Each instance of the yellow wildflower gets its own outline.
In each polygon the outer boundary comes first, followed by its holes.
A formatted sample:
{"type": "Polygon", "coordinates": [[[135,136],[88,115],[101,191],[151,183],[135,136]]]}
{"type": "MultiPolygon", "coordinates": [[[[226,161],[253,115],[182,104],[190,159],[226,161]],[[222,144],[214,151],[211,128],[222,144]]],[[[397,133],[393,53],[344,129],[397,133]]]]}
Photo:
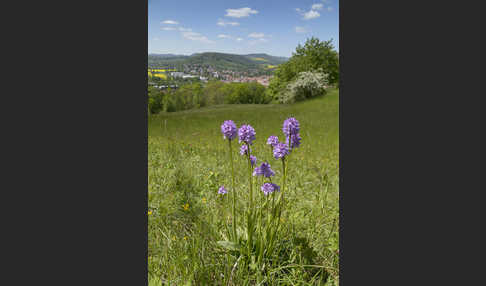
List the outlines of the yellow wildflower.
{"type": "Polygon", "coordinates": [[[174,235],[172,239],[174,241],[176,241],[176,237],[174,235]]]}
{"type": "Polygon", "coordinates": [[[184,236],[184,240],[187,240],[187,236],[184,236]]]}
{"type": "Polygon", "coordinates": [[[183,205],[182,206],[185,211],[187,211],[189,208],[189,204],[187,203],[183,205]]]}
{"type": "Polygon", "coordinates": [[[152,211],[148,211],[148,215],[152,215],[152,211]]]}
{"type": "Polygon", "coordinates": [[[203,204],[204,203],[208,202],[207,201],[207,200],[204,196],[202,199],[203,204]]]}

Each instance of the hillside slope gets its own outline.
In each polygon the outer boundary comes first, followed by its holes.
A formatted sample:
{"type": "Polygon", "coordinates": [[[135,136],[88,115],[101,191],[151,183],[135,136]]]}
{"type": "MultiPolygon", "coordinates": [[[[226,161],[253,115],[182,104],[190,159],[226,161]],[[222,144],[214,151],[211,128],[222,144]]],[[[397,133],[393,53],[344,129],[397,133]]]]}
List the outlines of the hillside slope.
{"type": "Polygon", "coordinates": [[[254,69],[263,69],[268,65],[275,66],[284,62],[288,59],[286,58],[273,56],[265,54],[253,54],[243,55],[209,52],[206,53],[197,53],[190,56],[166,54],[159,55],[153,54],[148,54],[148,64],[150,68],[161,67],[173,67],[181,69],[183,65],[188,65],[204,67],[211,67],[216,70],[223,70],[227,69],[236,71],[254,69]]]}

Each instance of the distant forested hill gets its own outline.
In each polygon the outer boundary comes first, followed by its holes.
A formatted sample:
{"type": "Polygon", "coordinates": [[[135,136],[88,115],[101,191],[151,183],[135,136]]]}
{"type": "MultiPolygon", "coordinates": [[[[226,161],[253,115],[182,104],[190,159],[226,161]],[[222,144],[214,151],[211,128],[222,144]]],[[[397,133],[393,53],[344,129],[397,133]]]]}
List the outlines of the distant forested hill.
{"type": "Polygon", "coordinates": [[[148,54],[148,64],[150,68],[159,67],[174,67],[182,70],[182,65],[189,65],[193,66],[195,65],[205,67],[211,67],[216,70],[233,70],[237,71],[253,69],[263,69],[269,66],[275,66],[288,60],[288,58],[271,56],[266,54],[253,54],[243,55],[209,52],[204,53],[197,53],[190,56],[167,54],[148,54]]]}

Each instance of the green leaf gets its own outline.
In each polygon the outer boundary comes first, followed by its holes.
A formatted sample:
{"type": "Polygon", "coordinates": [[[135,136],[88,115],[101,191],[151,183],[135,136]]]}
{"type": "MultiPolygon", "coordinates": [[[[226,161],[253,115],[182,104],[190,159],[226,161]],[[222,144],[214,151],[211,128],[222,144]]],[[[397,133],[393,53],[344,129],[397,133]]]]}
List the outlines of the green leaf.
{"type": "Polygon", "coordinates": [[[241,247],[241,246],[233,242],[227,241],[218,241],[217,244],[226,249],[233,251],[240,251],[241,247]]]}

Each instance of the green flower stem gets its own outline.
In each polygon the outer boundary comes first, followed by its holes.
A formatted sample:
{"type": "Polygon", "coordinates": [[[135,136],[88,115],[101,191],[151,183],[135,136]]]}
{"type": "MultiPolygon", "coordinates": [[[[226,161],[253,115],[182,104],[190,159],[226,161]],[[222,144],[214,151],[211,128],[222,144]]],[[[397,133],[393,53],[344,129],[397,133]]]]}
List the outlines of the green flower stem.
{"type": "Polygon", "coordinates": [[[236,223],[236,215],[235,210],[236,200],[235,181],[234,169],[232,153],[232,149],[231,140],[228,140],[229,144],[231,168],[232,172],[232,194],[233,200],[232,209],[232,213],[233,223],[232,223],[234,242],[238,243],[237,242],[236,223]]]}
{"type": "MultiPolygon", "coordinates": [[[[284,187],[286,183],[286,177],[288,169],[288,167],[289,163],[285,164],[285,157],[283,158],[284,170],[284,179],[283,177],[284,183],[284,187]]],[[[292,151],[292,147],[291,149],[292,144],[291,137],[292,139],[292,135],[290,132],[289,137],[289,144],[288,142],[289,148],[289,154],[286,156],[289,158],[292,151]]],[[[284,204],[284,193],[282,190],[282,204],[284,204]]]]}
{"type": "Polygon", "coordinates": [[[250,205],[252,211],[253,209],[253,186],[252,173],[252,169],[250,155],[250,147],[247,143],[248,151],[247,157],[248,159],[248,164],[249,174],[250,192],[250,205]]]}
{"type": "Polygon", "coordinates": [[[282,160],[282,168],[283,172],[282,183],[281,193],[277,202],[277,229],[274,231],[277,231],[280,224],[281,213],[283,206],[284,200],[284,196],[286,184],[286,175],[287,167],[285,161],[285,157],[283,157],[282,160]]]}
{"type": "Polygon", "coordinates": [[[267,222],[266,224],[268,228],[268,226],[270,221],[269,210],[270,206],[269,205],[269,199],[267,195],[266,197],[266,212],[267,222]]]}
{"type": "Polygon", "coordinates": [[[285,157],[283,157],[282,160],[282,168],[283,172],[282,183],[282,188],[281,195],[283,201],[283,196],[285,191],[286,181],[286,175],[287,167],[285,161],[285,157]]]}
{"type": "Polygon", "coordinates": [[[246,143],[248,152],[247,151],[247,156],[249,175],[249,185],[250,189],[249,198],[248,221],[248,227],[247,231],[248,235],[248,255],[249,259],[251,258],[251,254],[253,241],[253,201],[252,170],[250,156],[250,146],[246,143]]]}

